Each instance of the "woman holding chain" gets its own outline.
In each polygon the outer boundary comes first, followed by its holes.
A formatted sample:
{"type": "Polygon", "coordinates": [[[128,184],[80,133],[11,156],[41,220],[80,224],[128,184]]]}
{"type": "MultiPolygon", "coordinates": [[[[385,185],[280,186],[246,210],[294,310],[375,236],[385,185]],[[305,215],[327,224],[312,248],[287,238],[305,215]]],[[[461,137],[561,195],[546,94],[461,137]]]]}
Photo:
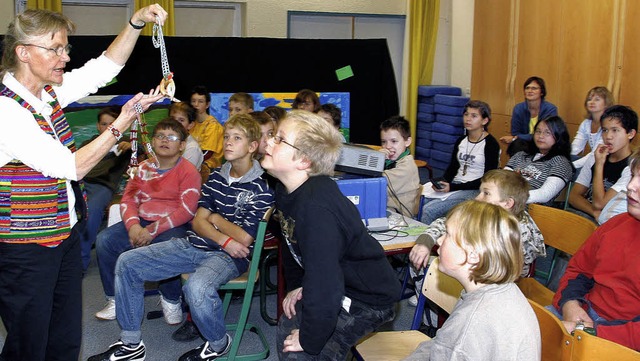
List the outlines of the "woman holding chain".
{"type": "Polygon", "coordinates": [[[47,359],[78,360],[81,341],[81,283],[82,271],[79,234],[86,217],[85,203],[78,183],[105,155],[133,122],[137,114],[161,98],[155,91],[146,96],[137,94],[123,106],[121,114],[106,131],[86,146],[76,151],[74,140],[62,108],[82,97],[95,92],[119,73],[130,55],[145,23],[156,21],[162,24],[168,16],[165,10],[156,4],[137,10],[125,27],[102,55],[73,71],[65,73],[71,47],[66,36],[74,31],[75,25],[62,14],[44,10],[29,10],[17,15],[8,28],[4,39],[1,69],[0,100],[0,120],[3,124],[0,136],[0,210],[0,316],[8,332],[0,359],[37,361],[47,359]]]}
{"type": "Polygon", "coordinates": [[[475,198],[477,196],[481,178],[487,171],[498,168],[500,148],[498,142],[488,131],[488,125],[491,119],[491,109],[487,103],[476,100],[471,100],[464,107],[463,119],[466,135],[461,136],[456,142],[449,165],[443,176],[444,180],[436,181],[437,184],[432,184],[433,194],[425,197],[421,222],[430,224],[435,220],[446,215],[449,210],[456,205],[466,200],[475,198]]]}

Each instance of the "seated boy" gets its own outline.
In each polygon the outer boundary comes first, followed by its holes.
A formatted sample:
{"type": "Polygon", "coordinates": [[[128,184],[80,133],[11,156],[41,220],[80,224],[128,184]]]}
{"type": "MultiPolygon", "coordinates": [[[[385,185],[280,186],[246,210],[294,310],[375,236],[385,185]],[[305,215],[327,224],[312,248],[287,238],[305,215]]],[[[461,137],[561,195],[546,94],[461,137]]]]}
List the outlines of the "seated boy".
{"type": "Polygon", "coordinates": [[[269,141],[262,165],[272,175],[280,180],[276,190],[276,204],[284,238],[289,249],[282,252],[285,276],[288,293],[283,302],[284,313],[279,320],[276,348],[280,359],[309,359],[344,360],[350,348],[362,337],[394,317],[394,305],[400,293],[400,285],[379,243],[367,233],[357,209],[340,191],[337,185],[329,176],[333,171],[342,144],[338,131],[317,115],[306,111],[292,110],[279,125],[277,135],[269,141]]]}
{"type": "MultiPolygon", "coordinates": [[[[194,216],[200,196],[200,176],[197,170],[192,164],[180,156],[185,146],[185,140],[188,134],[185,128],[175,120],[167,119],[157,123],[152,136],[152,145],[160,165],[157,170],[149,161],[142,162],[139,167],[136,176],[130,179],[126,187],[121,203],[122,220],[98,233],[96,250],[103,288],[108,301],[106,307],[95,315],[98,319],[111,320],[116,318],[115,287],[114,282],[116,262],[122,253],[132,249],[166,241],[174,237],[184,237],[188,228],[188,223],[194,216]]],[[[183,319],[180,305],[181,285],[179,278],[160,283],[159,287],[165,319],[170,324],[180,323],[183,319]]]]}
{"type": "MultiPolygon", "coordinates": [[[[330,103],[326,103],[321,105],[320,110],[316,113],[330,124],[334,126],[339,132],[341,125],[342,117],[342,113],[340,108],[335,105],[330,103]]],[[[341,132],[343,143],[346,143],[346,139],[344,137],[341,132]]]]}
{"type": "Polygon", "coordinates": [[[255,158],[259,160],[263,157],[266,152],[267,142],[275,135],[277,124],[266,112],[262,111],[255,111],[250,113],[253,119],[260,125],[261,131],[261,136],[260,141],[259,148],[255,154],[255,158]]]}
{"type": "MultiPolygon", "coordinates": [[[[539,229],[525,208],[528,197],[529,184],[520,174],[506,170],[496,169],[488,172],[481,178],[480,194],[474,199],[501,206],[515,216],[519,223],[520,235],[524,257],[523,267],[521,273],[521,277],[529,277],[531,265],[538,256],[547,256],[543,237],[539,229]]],[[[431,223],[423,236],[419,237],[409,256],[413,266],[413,270],[422,270],[428,266],[430,252],[437,239],[445,233],[445,228],[446,217],[441,217],[431,223]]],[[[420,287],[416,286],[416,291],[420,291],[420,287]]]]}
{"type": "MultiPolygon", "coordinates": [[[[570,192],[569,203],[581,216],[585,214],[593,220],[597,220],[603,208],[618,192],[613,186],[620,178],[628,164],[628,159],[631,154],[631,142],[635,135],[638,124],[638,117],[635,111],[626,106],[615,105],[605,109],[601,119],[601,124],[603,144],[598,145],[581,170],[570,192]]],[[[626,178],[623,183],[629,183],[626,178]]]]}
{"type": "MultiPolygon", "coordinates": [[[[196,110],[189,103],[183,102],[179,102],[177,103],[172,103],[169,109],[169,116],[184,126],[188,132],[194,127],[196,118],[196,110]]],[[[194,165],[199,170],[204,160],[204,156],[198,143],[193,136],[189,134],[186,140],[186,144],[185,149],[182,154],[182,157],[186,159],[194,165]]]]}
{"type": "MultiPolygon", "coordinates": [[[[231,344],[231,338],[226,332],[218,288],[247,270],[253,242],[261,219],[273,203],[273,193],[261,177],[263,171],[258,162],[253,159],[253,153],[257,150],[260,130],[256,122],[248,115],[236,115],[225,124],[225,158],[227,162],[220,168],[213,171],[208,181],[202,187],[202,196],[193,224],[193,231],[189,231],[187,237],[178,238],[125,252],[118,261],[116,276],[116,306],[129,312],[118,312],[117,317],[122,330],[120,340],[110,346],[106,352],[90,357],[88,361],[104,361],[116,359],[113,355],[117,354],[120,360],[144,359],[146,351],[141,336],[141,326],[144,304],[144,282],[160,280],[186,273],[192,274],[184,287],[184,293],[194,321],[206,342],[181,356],[179,360],[189,361],[200,360],[213,360],[227,353],[231,344]]],[[[148,359],[162,360],[161,354],[148,359]]]]}
{"type": "Polygon", "coordinates": [[[464,289],[460,299],[450,315],[433,339],[423,342],[406,360],[524,360],[539,361],[541,357],[541,338],[537,318],[530,305],[514,282],[519,278],[523,261],[520,242],[520,232],[517,220],[502,207],[484,202],[470,200],[456,206],[450,211],[446,223],[446,233],[438,239],[440,263],[439,270],[460,282],[464,289]]]}
{"type": "Polygon", "coordinates": [[[382,122],[380,126],[381,146],[381,150],[385,155],[385,165],[383,174],[387,179],[387,207],[400,214],[413,218],[417,215],[419,196],[420,182],[418,170],[413,157],[410,153],[409,147],[412,141],[409,122],[404,117],[398,116],[394,116],[382,122]]]}
{"type": "Polygon", "coordinates": [[[631,157],[631,179],[627,187],[627,212],[614,217],[596,229],[571,259],[563,276],[553,300],[553,305],[549,307],[562,321],[568,332],[572,332],[578,325],[594,328],[597,336],[623,345],[640,352],[640,254],[638,250],[640,246],[640,166],[640,152],[636,151],[631,157]]]}
{"type": "MultiPolygon", "coordinates": [[[[114,193],[117,189],[119,185],[123,175],[127,168],[131,154],[131,144],[127,141],[123,139],[117,143],[105,157],[83,178],[87,195],[88,219],[86,227],[81,233],[81,251],[83,270],[86,271],[89,265],[91,249],[96,240],[96,237],[102,221],[105,210],[111,201],[114,193]]],[[[83,143],[81,147],[87,145],[105,131],[115,120],[119,115],[119,110],[109,107],[101,110],[98,114],[98,120],[97,125],[98,133],[88,140],[83,143]]]]}
{"type": "Polygon", "coordinates": [[[228,103],[229,117],[230,119],[233,115],[242,114],[248,114],[253,112],[254,104],[254,99],[250,94],[242,92],[238,92],[233,94],[229,99],[228,103]]]}
{"type": "Polygon", "coordinates": [[[211,99],[210,94],[204,86],[196,86],[192,91],[190,97],[190,102],[197,112],[196,122],[190,133],[196,140],[199,144],[203,152],[204,160],[204,166],[200,169],[203,174],[203,179],[207,179],[210,170],[220,166],[222,164],[223,150],[223,128],[216,118],[209,114],[209,110],[211,99]]]}

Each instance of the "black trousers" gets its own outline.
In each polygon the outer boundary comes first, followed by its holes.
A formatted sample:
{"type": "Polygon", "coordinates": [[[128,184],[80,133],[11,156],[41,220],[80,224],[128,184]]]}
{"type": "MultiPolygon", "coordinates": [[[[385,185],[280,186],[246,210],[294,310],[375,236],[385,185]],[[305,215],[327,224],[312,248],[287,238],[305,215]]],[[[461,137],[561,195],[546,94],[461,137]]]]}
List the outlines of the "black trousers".
{"type": "Polygon", "coordinates": [[[81,291],[82,269],[79,235],[80,224],[76,224],[68,238],[55,248],[49,248],[34,244],[16,244],[0,243],[0,315],[7,331],[7,335],[0,359],[4,361],[51,361],[56,360],[65,361],[78,360],[81,342],[81,318],[82,312],[81,291]]]}

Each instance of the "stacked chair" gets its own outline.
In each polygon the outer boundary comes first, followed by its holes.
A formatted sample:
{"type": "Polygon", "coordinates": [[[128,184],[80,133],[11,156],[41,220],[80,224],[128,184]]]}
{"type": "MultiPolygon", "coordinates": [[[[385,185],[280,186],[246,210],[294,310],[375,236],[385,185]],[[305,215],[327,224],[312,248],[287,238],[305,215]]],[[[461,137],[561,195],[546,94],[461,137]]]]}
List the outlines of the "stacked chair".
{"type": "Polygon", "coordinates": [[[447,168],[455,142],[464,132],[462,117],[463,109],[469,98],[461,96],[461,89],[456,87],[431,85],[429,86],[419,86],[417,122],[416,131],[416,159],[427,161],[429,165],[442,173],[447,168]]]}

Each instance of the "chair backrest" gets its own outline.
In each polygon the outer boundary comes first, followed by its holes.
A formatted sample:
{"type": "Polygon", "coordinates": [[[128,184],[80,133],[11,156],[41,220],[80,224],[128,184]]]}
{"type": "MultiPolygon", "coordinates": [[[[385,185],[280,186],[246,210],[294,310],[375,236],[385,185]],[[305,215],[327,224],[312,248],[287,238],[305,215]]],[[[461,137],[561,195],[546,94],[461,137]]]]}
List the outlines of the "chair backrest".
{"type": "Polygon", "coordinates": [[[443,273],[438,269],[439,263],[439,258],[435,258],[429,266],[425,274],[425,278],[422,291],[427,299],[428,299],[445,311],[450,314],[454,307],[460,297],[461,292],[463,288],[461,284],[454,278],[443,273]]]}
{"type": "Polygon", "coordinates": [[[529,204],[529,212],[544,237],[544,243],[566,253],[572,255],[580,248],[585,241],[593,232],[597,226],[589,220],[574,213],[546,206],[535,204],[529,204]]]}
{"type": "Polygon", "coordinates": [[[420,220],[422,216],[422,210],[424,203],[424,198],[422,194],[423,192],[424,185],[420,184],[420,185],[417,191],[417,198],[415,208],[413,214],[416,214],[416,220],[420,221],[420,220]]]}
{"type": "Polygon", "coordinates": [[[534,301],[528,300],[538,320],[540,331],[541,331],[542,361],[568,361],[571,356],[573,340],[572,336],[567,332],[564,326],[559,319],[548,310],[534,301]]]}
{"type": "Polygon", "coordinates": [[[632,361],[636,361],[640,360],[640,353],[634,350],[608,340],[592,335],[580,330],[575,330],[573,346],[571,356],[571,361],[601,360],[632,361]]]}

